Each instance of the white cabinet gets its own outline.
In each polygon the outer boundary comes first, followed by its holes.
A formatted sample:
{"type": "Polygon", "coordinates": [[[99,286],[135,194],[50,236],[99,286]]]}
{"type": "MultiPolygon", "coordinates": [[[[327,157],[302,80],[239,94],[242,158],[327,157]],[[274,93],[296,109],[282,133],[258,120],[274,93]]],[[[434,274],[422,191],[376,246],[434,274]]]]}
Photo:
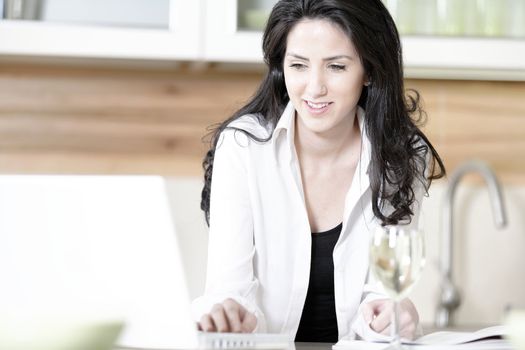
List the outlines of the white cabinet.
{"type": "Polygon", "coordinates": [[[406,77],[425,78],[477,79],[498,80],[510,80],[525,81],[525,39],[481,38],[406,36],[402,38],[405,73],[406,77]]]}
{"type": "Polygon", "coordinates": [[[241,27],[240,22],[242,13],[239,13],[240,0],[206,0],[205,42],[204,51],[205,60],[216,61],[241,62],[262,62],[262,31],[258,30],[250,30],[241,27]]]}
{"type": "MultiPolygon", "coordinates": [[[[518,38],[472,37],[419,35],[403,35],[402,40],[406,77],[425,78],[479,79],[515,80],[525,80],[525,36],[518,38]]],[[[262,51],[261,46],[262,34],[260,30],[249,30],[262,22],[259,18],[268,12],[268,2],[276,3],[272,0],[206,0],[206,7],[207,11],[205,37],[205,60],[224,61],[262,62],[262,51]],[[241,23],[246,18],[255,23],[241,23]],[[250,14],[259,16],[249,17],[250,14]]]]}
{"type": "MultiPolygon", "coordinates": [[[[0,20],[0,55],[51,57],[113,58],[126,59],[179,60],[199,59],[202,54],[202,24],[200,20],[202,13],[202,0],[166,0],[167,24],[166,28],[159,28],[143,26],[132,27],[123,25],[117,26],[93,24],[82,22],[76,23],[61,21],[60,14],[50,15],[51,21],[31,20],[0,20]]],[[[148,6],[148,0],[142,0],[144,6],[148,6]]],[[[73,16],[79,17],[78,10],[73,16]]]]}
{"type": "MultiPolygon", "coordinates": [[[[138,59],[172,61],[241,62],[262,63],[262,28],[271,8],[277,0],[155,0],[169,5],[164,13],[169,12],[165,28],[148,28],[64,23],[56,20],[52,22],[20,20],[0,20],[0,56],[16,56],[138,59]]],[[[410,31],[410,35],[402,35],[405,69],[406,77],[427,78],[477,79],[516,80],[525,81],[525,33],[509,38],[475,36],[433,35],[417,35],[410,31]]],[[[140,2],[149,9],[154,5],[152,0],[45,0],[48,4],[52,2],[93,4],[101,1],[107,8],[111,2],[125,1],[127,5],[140,2]]],[[[505,0],[517,2],[525,10],[525,0],[505,0]]],[[[403,4],[401,0],[384,0],[392,3],[403,4]]],[[[523,15],[517,17],[516,23],[520,23],[523,15]]],[[[39,0],[7,0],[12,1],[43,1],[39,0]]],[[[437,0],[424,0],[427,4],[437,0]]],[[[142,22],[147,22],[147,18],[140,18],[142,22]]],[[[409,0],[402,0],[410,6],[409,0]]],[[[399,25],[401,29],[410,27],[399,25]]]]}

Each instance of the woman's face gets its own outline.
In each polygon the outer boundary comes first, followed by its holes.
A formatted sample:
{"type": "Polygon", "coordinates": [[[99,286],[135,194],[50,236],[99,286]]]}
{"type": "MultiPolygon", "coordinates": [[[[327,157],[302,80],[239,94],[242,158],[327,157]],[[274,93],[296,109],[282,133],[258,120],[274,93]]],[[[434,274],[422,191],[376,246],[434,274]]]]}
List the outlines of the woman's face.
{"type": "Polygon", "coordinates": [[[298,114],[298,123],[317,134],[330,134],[330,131],[347,126],[352,127],[357,106],[365,81],[365,72],[359,56],[353,44],[346,34],[336,25],[327,20],[317,19],[305,19],[296,24],[289,33],[284,61],[284,76],[288,94],[298,114]]]}

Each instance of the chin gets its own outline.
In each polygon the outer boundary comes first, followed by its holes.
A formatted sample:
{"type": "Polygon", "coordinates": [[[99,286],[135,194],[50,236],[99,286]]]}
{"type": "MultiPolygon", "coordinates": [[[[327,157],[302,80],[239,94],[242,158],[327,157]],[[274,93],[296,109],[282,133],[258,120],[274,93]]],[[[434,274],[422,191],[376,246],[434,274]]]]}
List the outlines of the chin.
{"type": "Polygon", "coordinates": [[[313,133],[320,134],[322,134],[328,132],[334,128],[334,125],[328,121],[323,121],[315,120],[317,121],[308,120],[307,121],[303,121],[304,125],[305,125],[306,129],[313,133]]]}

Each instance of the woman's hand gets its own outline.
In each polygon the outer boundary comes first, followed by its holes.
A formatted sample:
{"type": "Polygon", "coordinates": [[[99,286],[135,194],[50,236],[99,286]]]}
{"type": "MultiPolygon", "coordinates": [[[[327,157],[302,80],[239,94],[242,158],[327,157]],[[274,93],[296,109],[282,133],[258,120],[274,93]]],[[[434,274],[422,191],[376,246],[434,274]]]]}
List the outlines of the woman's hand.
{"type": "Polygon", "coordinates": [[[219,304],[215,304],[210,313],[202,316],[198,325],[199,330],[207,332],[222,332],[245,333],[252,333],[257,324],[257,319],[254,314],[249,312],[241,305],[232,299],[227,299],[219,304]]]}
{"type": "MultiPolygon", "coordinates": [[[[362,305],[362,310],[364,319],[375,332],[390,336],[390,327],[392,318],[393,306],[393,301],[389,299],[378,299],[362,305]]],[[[399,305],[399,331],[400,337],[411,340],[415,339],[419,320],[419,316],[413,303],[408,299],[403,299],[399,305]]]]}

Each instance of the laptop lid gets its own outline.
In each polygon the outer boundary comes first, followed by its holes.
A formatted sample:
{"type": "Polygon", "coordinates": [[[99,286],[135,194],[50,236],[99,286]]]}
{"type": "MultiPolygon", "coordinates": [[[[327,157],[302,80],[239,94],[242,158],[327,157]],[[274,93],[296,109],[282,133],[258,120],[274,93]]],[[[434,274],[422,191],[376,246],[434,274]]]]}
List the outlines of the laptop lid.
{"type": "MultiPolygon", "coordinates": [[[[163,178],[153,176],[72,176],[2,175],[0,179],[0,279],[2,283],[0,290],[0,322],[7,326],[15,320],[48,320],[60,317],[73,319],[88,314],[93,318],[121,317],[126,325],[117,343],[123,346],[149,348],[193,348],[197,346],[196,328],[191,318],[188,292],[163,178]]],[[[25,337],[31,337],[35,329],[28,327],[25,337]]]]}

